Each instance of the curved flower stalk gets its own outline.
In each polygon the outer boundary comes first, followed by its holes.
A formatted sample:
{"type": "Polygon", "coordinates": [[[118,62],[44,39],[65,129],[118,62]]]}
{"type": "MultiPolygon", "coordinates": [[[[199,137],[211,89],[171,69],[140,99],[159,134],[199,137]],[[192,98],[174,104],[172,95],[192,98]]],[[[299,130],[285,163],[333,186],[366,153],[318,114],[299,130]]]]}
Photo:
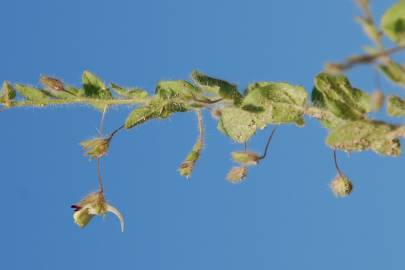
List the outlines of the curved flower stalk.
{"type": "Polygon", "coordinates": [[[258,165],[259,161],[265,159],[267,155],[270,143],[278,127],[274,127],[268,139],[265,147],[264,152],[261,156],[257,153],[246,150],[246,143],[244,151],[236,151],[231,153],[232,158],[234,162],[238,163],[241,166],[231,168],[231,169],[227,174],[226,179],[230,182],[234,184],[239,183],[246,178],[248,171],[248,166],[254,166],[258,165]]]}
{"type": "Polygon", "coordinates": [[[124,220],[123,216],[118,209],[109,204],[105,201],[104,194],[99,191],[97,192],[91,193],[84,198],[79,202],[71,206],[74,210],[73,217],[74,221],[79,227],[83,228],[91,221],[93,217],[98,216],[105,216],[109,212],[115,215],[118,219],[120,223],[121,231],[124,232],[124,220]]]}

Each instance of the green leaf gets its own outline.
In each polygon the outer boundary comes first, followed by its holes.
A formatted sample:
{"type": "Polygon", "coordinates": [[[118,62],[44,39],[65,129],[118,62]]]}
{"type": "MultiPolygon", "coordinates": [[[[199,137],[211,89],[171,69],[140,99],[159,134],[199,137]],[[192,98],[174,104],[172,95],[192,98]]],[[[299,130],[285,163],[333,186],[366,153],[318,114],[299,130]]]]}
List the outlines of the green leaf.
{"type": "Polygon", "coordinates": [[[75,96],[81,97],[85,96],[84,89],[79,89],[72,86],[66,85],[65,86],[66,91],[70,93],[75,96]]]}
{"type": "Polygon", "coordinates": [[[126,120],[125,124],[125,128],[128,129],[129,129],[146,121],[154,117],[155,111],[154,111],[149,107],[139,107],[141,108],[137,108],[132,111],[126,120]]]}
{"type": "Polygon", "coordinates": [[[190,109],[183,103],[176,102],[169,100],[164,100],[158,97],[150,101],[148,105],[134,109],[130,114],[127,119],[125,123],[125,128],[129,129],[146,121],[154,118],[163,119],[169,117],[172,113],[179,112],[184,112],[190,109]]]}
{"type": "Polygon", "coordinates": [[[315,79],[315,88],[312,93],[312,101],[315,106],[329,111],[337,117],[346,120],[357,120],[364,119],[366,113],[370,112],[373,108],[373,103],[370,95],[358,89],[352,87],[350,83],[346,77],[342,75],[332,75],[325,73],[320,73],[315,79]]]}
{"type": "Polygon", "coordinates": [[[392,138],[392,133],[396,128],[395,126],[387,124],[383,122],[364,120],[357,121],[350,121],[330,130],[329,135],[326,140],[326,143],[333,148],[350,152],[355,151],[371,150],[383,155],[392,156],[398,156],[401,152],[399,139],[392,138]]]}
{"type": "Polygon", "coordinates": [[[83,86],[86,98],[87,97],[103,99],[111,99],[112,97],[111,93],[105,85],[104,82],[95,75],[92,73],[88,71],[84,71],[82,77],[83,86]]]}
{"type": "Polygon", "coordinates": [[[405,100],[397,96],[389,96],[387,100],[387,111],[389,115],[393,116],[404,117],[405,115],[405,100]]]}
{"type": "Polygon", "coordinates": [[[230,83],[226,81],[208,76],[202,73],[197,71],[193,71],[191,76],[196,85],[197,85],[205,91],[225,99],[230,99],[234,101],[234,104],[238,104],[241,102],[242,96],[238,91],[236,85],[230,83]]]}
{"type": "Polygon", "coordinates": [[[16,91],[28,100],[35,101],[43,101],[50,98],[44,92],[39,89],[32,87],[19,84],[16,84],[16,91]]]}
{"type": "Polygon", "coordinates": [[[400,0],[385,12],[381,20],[381,27],[384,33],[393,41],[397,43],[401,43],[405,42],[405,0],[400,0]]]}
{"type": "Polygon", "coordinates": [[[219,120],[217,128],[226,135],[236,142],[241,143],[245,143],[248,139],[255,134],[257,129],[262,129],[266,127],[267,121],[265,114],[261,113],[260,114],[251,112],[238,108],[224,108],[221,112],[221,116],[219,120]]]}
{"type": "Polygon", "coordinates": [[[125,98],[134,99],[144,99],[148,96],[148,92],[139,88],[126,88],[116,85],[118,84],[111,83],[111,87],[114,92],[115,92],[120,96],[125,98]]]}
{"type": "Polygon", "coordinates": [[[5,81],[4,80],[0,93],[0,103],[4,103],[8,106],[9,106],[11,102],[16,96],[16,92],[12,85],[9,82],[5,81]]]}
{"type": "Polygon", "coordinates": [[[201,93],[201,90],[195,87],[195,86],[188,82],[183,80],[177,80],[173,81],[160,81],[157,86],[156,89],[155,93],[159,96],[164,99],[169,99],[178,98],[186,100],[189,100],[195,97],[201,93]]]}
{"type": "Polygon", "coordinates": [[[380,71],[389,79],[393,82],[399,85],[404,86],[405,86],[405,67],[391,60],[389,60],[384,63],[379,65],[380,71]]]}
{"type": "Polygon", "coordinates": [[[304,88],[299,86],[293,86],[287,83],[260,82],[249,85],[245,96],[242,102],[242,108],[252,112],[264,113],[266,115],[267,123],[288,123],[292,122],[302,126],[304,122],[303,117],[303,110],[305,109],[307,98],[307,94],[304,88]]]}

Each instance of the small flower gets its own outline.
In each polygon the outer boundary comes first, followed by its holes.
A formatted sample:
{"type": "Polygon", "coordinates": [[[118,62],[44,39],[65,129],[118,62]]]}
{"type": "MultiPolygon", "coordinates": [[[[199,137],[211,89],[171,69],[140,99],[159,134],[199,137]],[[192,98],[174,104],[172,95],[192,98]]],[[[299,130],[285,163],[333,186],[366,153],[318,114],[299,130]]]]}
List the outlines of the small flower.
{"type": "Polygon", "coordinates": [[[63,83],[63,82],[58,79],[46,76],[41,76],[40,81],[45,87],[47,87],[52,90],[59,91],[64,91],[65,89],[63,83]]]}
{"type": "Polygon", "coordinates": [[[109,143],[111,139],[111,137],[106,137],[102,138],[97,138],[89,140],[84,141],[80,143],[86,152],[85,155],[86,155],[93,159],[102,157],[103,156],[108,152],[109,147],[109,143]]]}
{"type": "Polygon", "coordinates": [[[257,165],[258,161],[260,160],[260,156],[257,154],[253,152],[232,152],[231,154],[234,161],[242,165],[257,165]]]}
{"type": "Polygon", "coordinates": [[[226,177],[228,181],[235,184],[241,182],[247,175],[247,167],[233,167],[228,173],[226,177]]]}
{"type": "Polygon", "coordinates": [[[89,223],[94,216],[103,216],[110,212],[117,216],[120,222],[121,230],[124,231],[124,219],[122,215],[119,210],[114,207],[110,205],[105,201],[104,196],[102,192],[95,192],[90,194],[83,199],[78,203],[70,207],[74,209],[73,220],[79,227],[83,228],[89,223]]]}
{"type": "Polygon", "coordinates": [[[345,197],[351,194],[353,187],[352,182],[345,176],[341,175],[337,175],[332,181],[330,185],[330,187],[333,193],[338,197],[345,197]]]}

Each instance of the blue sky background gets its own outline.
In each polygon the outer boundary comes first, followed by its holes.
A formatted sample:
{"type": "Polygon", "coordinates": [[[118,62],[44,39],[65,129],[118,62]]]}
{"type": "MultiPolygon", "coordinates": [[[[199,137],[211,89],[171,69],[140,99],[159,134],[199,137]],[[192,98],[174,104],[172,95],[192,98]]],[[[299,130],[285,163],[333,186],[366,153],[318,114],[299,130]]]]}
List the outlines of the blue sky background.
{"type": "MultiPolygon", "coordinates": [[[[385,158],[369,152],[350,155],[339,153],[340,166],[354,182],[355,190],[348,199],[335,199],[327,186],[335,174],[331,150],[324,145],[326,132],[317,121],[308,120],[305,128],[282,126],[274,138],[269,157],[259,166],[251,170],[248,178],[241,185],[233,185],[224,180],[226,173],[233,165],[229,152],[242,148],[216,131],[214,120],[206,113],[206,147],[191,180],[187,182],[175,170],[193,145],[197,133],[194,114],[180,114],[166,121],[154,121],[116,137],[103,167],[106,195],[109,201],[124,213],[127,227],[124,233],[120,233],[118,221],[112,216],[94,219],[84,230],[73,224],[70,205],[97,188],[96,164],[84,157],[78,142],[96,135],[100,114],[96,110],[83,106],[64,107],[14,109],[0,114],[1,128],[0,136],[1,148],[0,162],[1,180],[0,269],[171,269],[175,270],[270,269],[405,269],[405,234],[404,157],[385,158]]],[[[310,0],[191,1],[187,0],[97,1],[5,0],[0,2],[0,60],[0,79],[37,85],[39,75],[46,74],[62,78],[68,83],[80,85],[81,71],[89,69],[106,81],[153,90],[157,81],[165,79],[187,79],[193,68],[236,83],[242,88],[254,81],[287,81],[311,89],[313,77],[320,71],[327,60],[340,60],[359,51],[368,41],[352,18],[360,13],[352,1],[310,0]]],[[[354,85],[369,91],[375,89],[373,69],[361,67],[349,73],[354,85]]],[[[124,121],[131,108],[112,109],[106,117],[106,130],[112,130],[124,121]]],[[[271,129],[267,129],[253,138],[251,148],[260,152],[271,129]]],[[[374,1],[373,10],[378,16],[395,1],[374,1]]],[[[400,95],[402,91],[383,80],[383,90],[400,95]]]]}

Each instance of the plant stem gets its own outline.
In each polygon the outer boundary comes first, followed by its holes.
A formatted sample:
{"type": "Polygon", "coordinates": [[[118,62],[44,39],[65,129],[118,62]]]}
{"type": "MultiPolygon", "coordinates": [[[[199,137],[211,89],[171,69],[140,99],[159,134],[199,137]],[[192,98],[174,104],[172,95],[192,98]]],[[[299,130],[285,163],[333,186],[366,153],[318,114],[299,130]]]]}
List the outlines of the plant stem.
{"type": "MultiPolygon", "coordinates": [[[[102,195],[103,191],[103,181],[101,173],[101,157],[97,158],[97,171],[98,175],[99,191],[102,195]]],[[[101,135],[103,134],[104,122],[106,113],[108,106],[106,105],[103,110],[100,121],[99,127],[99,131],[101,135]]]]}
{"type": "Polygon", "coordinates": [[[208,104],[214,104],[219,102],[223,100],[225,98],[221,98],[214,100],[206,99],[208,100],[202,100],[195,97],[193,97],[193,100],[201,103],[208,104]]]}
{"type": "Polygon", "coordinates": [[[99,191],[101,193],[103,193],[104,189],[103,188],[103,181],[101,173],[101,158],[98,158],[97,161],[97,171],[98,175],[99,191]]]}
{"type": "Polygon", "coordinates": [[[335,166],[338,173],[340,177],[344,177],[344,175],[339,166],[337,160],[336,153],[336,149],[334,149],[333,152],[333,157],[335,166]]]}
{"type": "Polygon", "coordinates": [[[144,104],[149,101],[146,99],[105,99],[83,98],[74,98],[72,99],[47,99],[32,101],[31,100],[17,101],[12,102],[12,106],[6,109],[17,107],[42,107],[48,105],[61,105],[80,104],[93,105],[91,104],[104,106],[125,105],[129,105],[144,104]]]}
{"type": "Polygon", "coordinates": [[[196,112],[198,124],[199,137],[198,140],[199,140],[201,144],[201,148],[204,144],[204,128],[202,115],[201,110],[197,110],[196,112]]]}
{"type": "Polygon", "coordinates": [[[401,45],[387,50],[376,53],[370,54],[365,54],[351,57],[341,63],[328,63],[327,65],[327,69],[334,70],[338,70],[341,72],[350,69],[354,66],[360,64],[368,64],[373,62],[377,60],[382,57],[386,57],[391,55],[404,49],[405,49],[405,45],[401,45]]]}
{"type": "Polygon", "coordinates": [[[260,158],[259,156],[259,160],[261,160],[265,158],[268,152],[268,149],[273,136],[275,133],[277,129],[277,125],[276,127],[274,127],[267,141],[263,155],[260,158]]]}

